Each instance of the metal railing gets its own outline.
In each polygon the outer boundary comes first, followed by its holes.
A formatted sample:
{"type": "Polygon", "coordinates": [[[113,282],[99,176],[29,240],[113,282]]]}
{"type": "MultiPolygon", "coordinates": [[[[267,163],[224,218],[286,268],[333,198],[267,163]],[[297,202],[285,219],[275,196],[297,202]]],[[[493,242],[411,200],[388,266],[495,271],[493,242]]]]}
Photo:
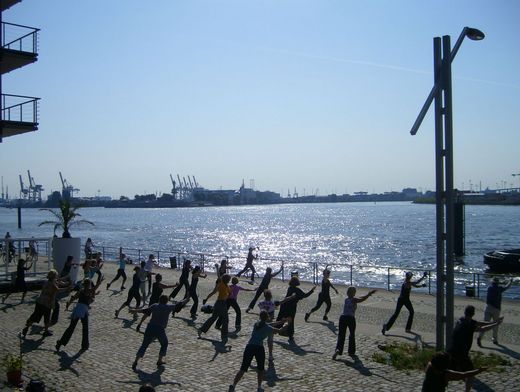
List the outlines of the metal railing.
{"type": "MultiPolygon", "coordinates": [[[[285,282],[290,276],[291,271],[297,270],[301,279],[316,284],[320,284],[325,267],[333,270],[333,280],[342,284],[353,285],[362,285],[366,287],[383,288],[389,290],[399,290],[404,279],[405,272],[411,272],[419,278],[427,271],[427,276],[423,281],[427,286],[421,290],[430,294],[435,293],[436,281],[436,274],[435,269],[426,269],[409,268],[405,266],[387,266],[350,264],[338,262],[325,263],[290,260],[273,257],[264,257],[256,259],[257,274],[263,275],[263,268],[270,266],[275,272],[281,268],[280,279],[285,282]]],[[[198,264],[204,269],[217,267],[221,260],[225,259],[232,264],[231,273],[239,271],[245,263],[245,255],[216,254],[200,252],[190,252],[178,249],[162,250],[155,250],[135,248],[120,248],[135,264],[147,259],[149,254],[154,254],[160,265],[172,268],[181,268],[184,260],[189,258],[194,264],[198,264]]],[[[491,279],[496,276],[504,279],[518,277],[519,275],[507,275],[491,274],[480,272],[467,272],[455,271],[455,294],[479,298],[485,293],[491,279]]],[[[117,260],[120,247],[100,246],[96,249],[101,252],[104,260],[117,260]]],[[[515,297],[520,297],[519,292],[515,297]]]]}
{"type": "Polygon", "coordinates": [[[4,49],[16,50],[36,54],[38,51],[38,33],[40,29],[22,25],[4,22],[2,22],[2,42],[1,44],[4,49]]]}
{"type": "Polygon", "coordinates": [[[33,123],[38,123],[38,102],[40,98],[16,95],[8,94],[2,94],[1,99],[1,119],[4,121],[15,121],[33,123]]]}

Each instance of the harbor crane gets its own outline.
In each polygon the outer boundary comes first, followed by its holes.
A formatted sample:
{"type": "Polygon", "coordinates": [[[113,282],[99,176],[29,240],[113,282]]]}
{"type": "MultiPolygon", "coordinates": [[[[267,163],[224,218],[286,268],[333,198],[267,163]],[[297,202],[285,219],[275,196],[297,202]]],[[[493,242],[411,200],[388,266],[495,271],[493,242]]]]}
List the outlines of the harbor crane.
{"type": "Polygon", "coordinates": [[[42,200],[41,195],[42,191],[44,190],[42,185],[36,184],[33,177],[31,175],[29,170],[27,170],[29,181],[29,199],[32,201],[40,201],[42,200]]]}
{"type": "Polygon", "coordinates": [[[513,177],[517,177],[519,181],[519,191],[520,189],[520,173],[516,173],[512,174],[513,177]]]}
{"type": "Polygon", "coordinates": [[[189,175],[186,177],[188,177],[188,181],[190,186],[190,188],[192,191],[194,187],[191,180],[189,175]]]}
{"type": "Polygon", "coordinates": [[[79,192],[79,188],[75,188],[69,183],[68,183],[66,179],[64,179],[61,172],[59,172],[60,180],[61,178],[62,188],[62,196],[64,199],[68,199],[73,198],[74,194],[74,192],[79,192]]]}
{"type": "Polygon", "coordinates": [[[177,192],[178,192],[175,180],[173,178],[172,174],[170,174],[170,178],[172,183],[172,188],[171,192],[175,200],[176,196],[177,192]]]}
{"type": "Polygon", "coordinates": [[[178,173],[177,176],[179,187],[179,197],[180,199],[184,199],[185,195],[185,190],[184,188],[180,177],[178,173]]]}
{"type": "Polygon", "coordinates": [[[29,194],[29,189],[24,186],[23,180],[21,175],[19,175],[20,187],[20,199],[27,199],[29,194]]]}
{"type": "Polygon", "coordinates": [[[193,180],[195,188],[199,188],[199,185],[197,181],[196,180],[194,175],[192,175],[193,180]]]}

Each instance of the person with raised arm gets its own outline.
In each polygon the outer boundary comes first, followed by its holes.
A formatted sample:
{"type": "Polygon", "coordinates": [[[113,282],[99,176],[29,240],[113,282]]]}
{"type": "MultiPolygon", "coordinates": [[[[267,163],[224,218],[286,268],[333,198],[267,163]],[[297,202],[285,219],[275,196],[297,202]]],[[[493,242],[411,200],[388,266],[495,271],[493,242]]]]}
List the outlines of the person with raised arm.
{"type": "Polygon", "coordinates": [[[425,372],[425,376],[422,387],[422,392],[443,392],[446,390],[449,381],[453,381],[466,380],[471,377],[472,378],[477,375],[486,370],[485,368],[480,368],[463,372],[452,370],[449,369],[451,358],[450,354],[445,352],[436,352],[428,364],[425,372]]]}
{"type": "MultiPolygon", "coordinates": [[[[502,298],[502,293],[506,290],[511,286],[513,280],[511,278],[505,286],[501,286],[499,278],[495,277],[492,282],[487,291],[486,303],[486,307],[484,313],[484,321],[488,322],[491,321],[498,321],[500,317],[502,298]]],[[[495,344],[499,344],[498,341],[498,325],[493,328],[493,338],[492,342],[495,344]]],[[[482,347],[481,341],[483,336],[484,336],[484,332],[480,332],[480,333],[477,339],[477,343],[479,347],[482,347]]]]}
{"type": "MultiPolygon", "coordinates": [[[[449,369],[464,372],[474,370],[474,366],[469,356],[475,332],[485,332],[502,323],[503,317],[494,322],[480,322],[473,319],[475,312],[475,307],[471,305],[467,305],[464,311],[464,316],[458,320],[454,328],[451,338],[451,344],[447,351],[451,355],[452,359],[449,369]]],[[[474,377],[470,376],[465,379],[466,387],[466,392],[471,391],[474,377]]]]}
{"type": "Polygon", "coordinates": [[[165,363],[164,358],[166,354],[168,346],[168,339],[165,331],[167,326],[170,313],[175,312],[179,312],[186,304],[190,298],[186,298],[182,301],[172,304],[168,304],[168,295],[161,295],[158,302],[145,309],[129,309],[129,312],[136,314],[139,313],[143,313],[151,318],[144,333],[144,335],[142,343],[136,354],[135,360],[132,365],[132,369],[136,371],[139,359],[143,357],[149,345],[156,339],[158,339],[160,343],[160,348],[157,366],[163,366],[165,363]]]}
{"type": "Polygon", "coordinates": [[[325,313],[322,320],[327,321],[328,319],[328,314],[331,308],[332,304],[330,296],[330,289],[332,288],[338,295],[338,290],[334,287],[330,280],[330,275],[331,271],[330,271],[327,266],[323,272],[323,278],[321,284],[321,291],[318,295],[318,300],[315,306],[309,312],[305,314],[305,321],[307,322],[311,314],[317,310],[321,307],[324,302],[326,305],[325,313]]]}
{"type": "Polygon", "coordinates": [[[56,351],[60,351],[61,346],[66,346],[68,343],[80,319],[82,323],[82,332],[81,351],[85,351],[89,349],[89,335],[88,320],[90,305],[93,302],[98,289],[102,281],[102,279],[94,286],[93,282],[88,278],[84,279],[82,287],[74,296],[78,301],[72,313],[70,323],[68,327],[64,332],[61,338],[55,344],[56,351]]]}
{"type": "Polygon", "coordinates": [[[251,246],[249,248],[245,266],[240,272],[238,272],[236,276],[239,277],[243,274],[249,270],[251,270],[251,283],[255,283],[254,282],[256,272],[255,268],[253,264],[253,261],[258,258],[258,255],[253,255],[253,251],[258,248],[251,246]]]}
{"type": "Polygon", "coordinates": [[[287,301],[284,300],[277,317],[277,321],[280,321],[289,318],[290,320],[287,330],[289,341],[290,343],[294,343],[294,332],[295,319],[297,311],[297,305],[300,300],[309,296],[315,291],[316,287],[317,286],[313,286],[306,294],[299,288],[300,282],[297,275],[291,277],[289,281],[289,287],[285,297],[287,301]]]}
{"type": "Polygon", "coordinates": [[[383,335],[390,330],[397,318],[403,306],[407,308],[409,314],[405,329],[409,333],[412,327],[414,315],[414,309],[410,299],[410,295],[412,287],[426,287],[426,284],[421,284],[422,281],[428,276],[428,272],[424,272],[423,276],[419,279],[415,281],[411,281],[413,274],[412,272],[406,272],[405,276],[405,280],[401,286],[401,290],[394,313],[387,322],[383,326],[381,331],[383,335]]]}
{"type": "Polygon", "coordinates": [[[257,368],[257,391],[263,391],[262,387],[261,387],[265,372],[265,349],[263,343],[263,341],[274,333],[280,333],[288,327],[276,328],[268,323],[269,316],[266,310],[262,310],[259,316],[259,320],[254,325],[252,333],[244,351],[242,363],[240,369],[236,374],[232,383],[227,390],[231,392],[235,391],[236,386],[250,366],[253,358],[256,358],[257,368]]]}
{"type": "Polygon", "coordinates": [[[365,296],[359,297],[355,297],[356,292],[356,288],[351,286],[347,290],[347,297],[344,302],[343,312],[339,320],[339,328],[336,349],[332,359],[335,360],[338,355],[342,355],[345,341],[347,327],[349,330],[348,353],[350,356],[354,356],[356,351],[355,334],[356,324],[355,313],[357,308],[357,304],[363,302],[376,292],[376,290],[371,290],[365,296]]]}
{"type": "Polygon", "coordinates": [[[255,296],[254,296],[247,309],[246,308],[246,313],[247,313],[253,309],[258,299],[264,292],[264,291],[268,289],[272,278],[276,276],[283,271],[283,267],[278,271],[275,273],[272,272],[272,268],[268,267],[267,267],[263,278],[260,284],[256,290],[255,296]]]}

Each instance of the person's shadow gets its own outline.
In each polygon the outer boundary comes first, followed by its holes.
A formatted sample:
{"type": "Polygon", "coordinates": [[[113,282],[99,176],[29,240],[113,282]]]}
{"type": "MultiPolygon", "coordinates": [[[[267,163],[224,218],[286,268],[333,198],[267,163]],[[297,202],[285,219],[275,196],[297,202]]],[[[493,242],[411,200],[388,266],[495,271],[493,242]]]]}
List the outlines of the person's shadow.
{"type": "Polygon", "coordinates": [[[365,367],[361,359],[356,355],[349,355],[352,360],[344,359],[336,359],[336,360],[344,363],[348,366],[358,371],[361,375],[368,376],[372,376],[373,374],[370,370],[369,368],[365,367]]]}
{"type": "Polygon", "coordinates": [[[265,380],[267,384],[272,389],[275,385],[276,387],[277,382],[302,380],[301,376],[297,378],[286,377],[282,377],[277,374],[275,366],[273,361],[269,361],[268,366],[265,373],[265,380]]]}
{"type": "Polygon", "coordinates": [[[119,383],[130,384],[138,384],[136,385],[151,384],[153,387],[157,387],[159,385],[170,385],[175,386],[182,387],[182,384],[176,381],[163,381],[161,377],[162,373],[164,372],[165,368],[164,366],[159,366],[154,372],[150,373],[144,371],[140,369],[137,369],[133,372],[137,373],[137,375],[139,380],[135,381],[118,381],[119,383]]]}
{"type": "Polygon", "coordinates": [[[231,350],[232,346],[222,342],[223,341],[211,339],[203,337],[201,337],[197,340],[202,341],[208,341],[212,343],[214,347],[215,353],[213,356],[210,361],[211,362],[215,361],[215,360],[219,354],[224,354],[232,351],[231,350]]]}
{"type": "Polygon", "coordinates": [[[133,325],[139,318],[140,317],[136,314],[134,314],[132,318],[133,319],[122,319],[122,324],[123,328],[128,329],[132,329],[133,325]]]}
{"type": "Polygon", "coordinates": [[[509,356],[515,359],[520,359],[520,353],[509,348],[501,344],[496,344],[496,347],[489,347],[490,350],[497,351],[509,356]]]}
{"type": "Polygon", "coordinates": [[[326,321],[324,322],[317,322],[317,323],[325,326],[335,335],[337,335],[338,328],[337,327],[333,321],[326,321]]]}
{"type": "Polygon", "coordinates": [[[310,345],[307,345],[309,344],[300,346],[294,342],[290,343],[281,342],[279,341],[273,341],[280,346],[284,349],[292,352],[297,355],[302,356],[313,353],[318,354],[322,354],[322,352],[316,351],[306,350],[302,347],[306,347],[310,345]]]}
{"type": "Polygon", "coordinates": [[[68,370],[72,372],[76,377],[79,377],[79,372],[75,369],[73,367],[74,362],[76,362],[83,353],[85,351],[81,350],[71,357],[66,352],[62,351],[57,352],[57,354],[60,358],[59,359],[60,367],[57,371],[63,371],[68,370]]]}

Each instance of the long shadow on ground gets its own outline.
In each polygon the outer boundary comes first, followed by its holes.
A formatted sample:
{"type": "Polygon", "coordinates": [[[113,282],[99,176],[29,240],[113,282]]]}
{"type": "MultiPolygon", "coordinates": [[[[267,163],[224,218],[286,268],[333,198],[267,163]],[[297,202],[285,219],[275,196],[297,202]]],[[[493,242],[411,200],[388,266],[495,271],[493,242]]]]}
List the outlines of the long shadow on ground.
{"type": "Polygon", "coordinates": [[[157,370],[151,373],[146,372],[137,368],[136,372],[139,380],[132,380],[126,381],[118,380],[117,382],[124,384],[133,384],[137,385],[150,384],[154,387],[161,385],[169,385],[181,387],[183,385],[176,381],[163,381],[161,376],[165,369],[164,366],[159,366],[157,370]]]}

